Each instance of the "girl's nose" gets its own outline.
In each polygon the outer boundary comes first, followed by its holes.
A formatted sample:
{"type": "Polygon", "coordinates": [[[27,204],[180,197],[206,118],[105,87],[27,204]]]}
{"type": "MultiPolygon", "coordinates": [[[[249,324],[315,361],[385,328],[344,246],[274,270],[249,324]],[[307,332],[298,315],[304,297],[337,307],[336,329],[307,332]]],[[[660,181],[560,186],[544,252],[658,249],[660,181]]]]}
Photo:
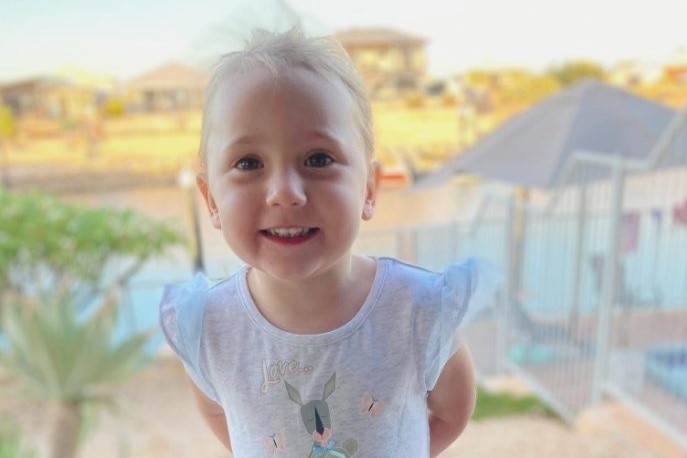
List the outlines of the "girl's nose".
{"type": "Polygon", "coordinates": [[[267,204],[271,206],[299,206],[304,204],[307,200],[304,185],[302,179],[297,173],[290,171],[277,172],[270,178],[266,200],[267,204]]]}

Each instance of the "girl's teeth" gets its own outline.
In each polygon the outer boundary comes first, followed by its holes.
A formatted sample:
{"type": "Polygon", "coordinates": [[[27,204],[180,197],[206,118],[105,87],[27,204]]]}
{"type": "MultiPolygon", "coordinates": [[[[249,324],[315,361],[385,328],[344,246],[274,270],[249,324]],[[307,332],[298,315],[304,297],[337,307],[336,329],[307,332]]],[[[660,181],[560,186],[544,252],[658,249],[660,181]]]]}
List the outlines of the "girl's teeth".
{"type": "Polygon", "coordinates": [[[273,229],[266,230],[270,235],[282,237],[294,237],[301,236],[305,235],[310,232],[309,228],[277,228],[273,229]]]}

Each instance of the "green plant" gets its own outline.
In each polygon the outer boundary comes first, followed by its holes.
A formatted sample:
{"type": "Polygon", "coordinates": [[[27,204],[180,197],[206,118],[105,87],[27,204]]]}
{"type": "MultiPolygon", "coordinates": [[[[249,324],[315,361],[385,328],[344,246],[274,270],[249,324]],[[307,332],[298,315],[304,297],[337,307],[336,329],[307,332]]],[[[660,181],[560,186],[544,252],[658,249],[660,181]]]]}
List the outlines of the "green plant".
{"type": "Polygon", "coordinates": [[[114,97],[109,99],[101,106],[101,111],[104,116],[108,118],[120,118],[125,115],[126,109],[126,105],[124,100],[120,98],[114,97]]]}
{"type": "Polygon", "coordinates": [[[63,203],[54,198],[40,194],[18,194],[0,190],[0,291],[12,291],[22,295],[36,295],[41,292],[51,292],[57,285],[69,280],[73,301],[77,307],[83,307],[113,288],[123,284],[150,259],[163,253],[171,246],[181,243],[184,239],[179,231],[170,228],[168,223],[153,221],[130,210],[119,210],[104,208],[89,208],[63,203]]]}
{"type": "Polygon", "coordinates": [[[0,458],[35,458],[36,456],[34,451],[24,447],[20,438],[20,433],[14,424],[5,421],[0,424],[0,458]]]}
{"type": "Polygon", "coordinates": [[[17,130],[15,119],[11,110],[7,107],[1,104],[0,105],[0,140],[9,140],[13,138],[16,134],[17,130]]]}
{"type": "Polygon", "coordinates": [[[502,90],[502,96],[504,101],[521,105],[528,106],[537,102],[547,97],[560,90],[561,84],[556,78],[550,75],[523,75],[502,90]]]}
{"type": "Polygon", "coordinates": [[[95,420],[94,412],[104,407],[116,417],[118,409],[110,387],[129,378],[147,362],[144,351],[149,335],[145,332],[122,337],[115,334],[119,309],[117,295],[120,288],[150,259],[184,240],[179,232],[128,210],[94,209],[65,204],[53,198],[38,194],[21,195],[0,190],[0,327],[5,339],[0,348],[0,363],[21,385],[28,394],[45,402],[51,427],[50,458],[73,458],[95,420]]]}
{"type": "Polygon", "coordinates": [[[89,405],[105,406],[116,413],[116,404],[108,389],[114,384],[126,380],[143,367],[148,358],[142,350],[150,337],[148,333],[138,333],[115,341],[115,331],[119,306],[114,294],[110,295],[107,300],[93,309],[80,312],[72,304],[68,288],[61,287],[50,295],[42,294],[36,299],[21,298],[17,297],[8,299],[3,307],[2,322],[8,347],[0,351],[0,363],[22,382],[29,395],[46,402],[51,407],[52,427],[50,450],[53,458],[65,458],[75,456],[84,426],[84,409],[89,405]]]}
{"type": "Polygon", "coordinates": [[[569,86],[582,79],[587,78],[594,78],[603,80],[605,76],[605,70],[599,65],[593,62],[581,60],[583,61],[575,61],[567,62],[557,67],[552,68],[549,72],[549,74],[556,78],[562,86],[569,86]]]}
{"type": "Polygon", "coordinates": [[[475,410],[472,416],[473,420],[478,421],[490,418],[508,415],[531,413],[539,414],[547,416],[554,416],[553,411],[534,396],[530,395],[516,395],[508,393],[495,393],[479,388],[475,410]]]}

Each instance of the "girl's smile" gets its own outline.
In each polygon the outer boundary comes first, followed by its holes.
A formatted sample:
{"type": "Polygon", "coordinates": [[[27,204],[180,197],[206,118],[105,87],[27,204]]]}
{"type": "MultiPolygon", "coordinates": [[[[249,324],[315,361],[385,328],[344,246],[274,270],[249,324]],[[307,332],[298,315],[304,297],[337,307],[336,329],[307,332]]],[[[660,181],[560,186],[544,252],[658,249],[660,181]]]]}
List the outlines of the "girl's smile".
{"type": "Polygon", "coordinates": [[[306,242],[315,236],[319,230],[318,228],[297,228],[293,227],[291,228],[277,228],[264,230],[260,231],[267,239],[275,243],[286,245],[297,245],[306,242]]]}

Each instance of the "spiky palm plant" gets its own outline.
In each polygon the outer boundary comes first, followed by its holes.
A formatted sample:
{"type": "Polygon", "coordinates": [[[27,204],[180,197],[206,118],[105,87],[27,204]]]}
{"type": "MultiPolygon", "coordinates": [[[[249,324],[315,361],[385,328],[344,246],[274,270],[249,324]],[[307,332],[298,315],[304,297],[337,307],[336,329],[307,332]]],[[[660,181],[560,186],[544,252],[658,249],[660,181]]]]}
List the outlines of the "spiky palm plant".
{"type": "Polygon", "coordinates": [[[19,431],[16,426],[10,423],[3,421],[0,425],[0,458],[35,458],[36,456],[35,452],[24,447],[20,439],[19,431]]]}
{"type": "Polygon", "coordinates": [[[167,222],[155,221],[133,211],[108,208],[90,208],[64,203],[55,198],[34,192],[27,195],[0,189],[0,335],[0,363],[37,397],[51,405],[52,436],[50,449],[52,458],[72,458],[79,445],[80,436],[88,432],[84,426],[93,406],[105,406],[116,413],[116,404],[106,388],[131,376],[145,363],[143,348],[147,341],[147,335],[139,333],[115,341],[118,306],[114,293],[145,265],[184,241],[183,233],[167,222]]]}
{"type": "Polygon", "coordinates": [[[114,384],[128,379],[145,364],[147,358],[143,350],[148,340],[149,333],[137,333],[116,341],[115,334],[118,310],[116,295],[111,294],[98,305],[82,312],[74,306],[68,287],[61,287],[50,296],[43,294],[35,298],[15,296],[6,301],[2,316],[2,328],[5,334],[6,344],[0,348],[0,363],[14,376],[22,380],[30,393],[51,405],[49,413],[50,430],[49,449],[51,458],[74,458],[80,445],[80,434],[83,430],[85,408],[95,404],[113,409],[117,406],[109,388],[114,384]]]}

